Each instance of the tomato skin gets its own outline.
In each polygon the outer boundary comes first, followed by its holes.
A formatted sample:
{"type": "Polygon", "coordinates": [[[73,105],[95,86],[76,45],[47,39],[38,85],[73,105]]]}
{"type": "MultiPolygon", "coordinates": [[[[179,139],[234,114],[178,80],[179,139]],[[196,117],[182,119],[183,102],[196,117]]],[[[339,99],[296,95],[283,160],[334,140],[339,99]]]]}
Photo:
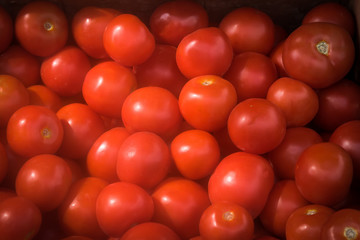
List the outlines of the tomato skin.
{"type": "Polygon", "coordinates": [[[235,145],[243,151],[256,154],[262,154],[271,151],[281,143],[286,133],[286,119],[284,115],[276,105],[265,99],[259,98],[249,98],[237,104],[230,113],[228,120],[228,129],[230,138],[235,145]]]}
{"type": "Polygon", "coordinates": [[[28,92],[29,92],[30,102],[31,105],[45,106],[55,112],[57,112],[63,105],[62,100],[58,94],[57,94],[49,88],[44,85],[32,85],[27,88],[28,92]]]}
{"type": "Polygon", "coordinates": [[[328,142],[314,144],[306,149],[300,156],[297,163],[295,171],[295,181],[299,190],[304,197],[306,199],[312,203],[317,204],[321,204],[327,206],[332,206],[344,200],[348,194],[352,180],[353,174],[353,169],[351,157],[346,151],[336,144],[328,142]]]}
{"type": "Polygon", "coordinates": [[[147,240],[180,240],[180,237],[171,229],[165,225],[159,223],[153,222],[144,222],[146,223],[141,223],[131,228],[126,232],[124,234],[120,239],[121,240],[146,239],[147,240]]]}
{"type": "Polygon", "coordinates": [[[2,34],[2,36],[0,40],[0,53],[6,50],[10,45],[13,39],[13,21],[9,13],[1,6],[0,9],[0,31],[2,34]]]}
{"type": "Polygon", "coordinates": [[[242,7],[233,10],[223,17],[218,27],[223,30],[229,38],[231,42],[233,48],[236,53],[239,53],[249,51],[253,51],[258,52],[264,54],[268,54],[272,48],[274,44],[275,34],[274,24],[272,20],[268,15],[261,11],[257,9],[250,7],[242,7]]]}
{"type": "Polygon", "coordinates": [[[152,34],[144,23],[136,16],[132,14],[120,14],[111,20],[107,25],[104,32],[103,37],[104,46],[105,50],[112,59],[117,62],[126,66],[131,66],[138,65],[146,61],[151,55],[154,50],[155,46],[155,42],[154,38],[152,34]],[[129,41],[130,38],[133,41],[129,41]]]}
{"type": "Polygon", "coordinates": [[[177,47],[176,56],[176,61],[179,68],[183,75],[189,79],[192,78],[203,75],[215,75],[222,76],[228,69],[230,67],[233,56],[233,50],[230,42],[228,38],[222,30],[216,27],[208,27],[204,28],[201,28],[190,33],[183,38],[177,47]]]}
{"type": "Polygon", "coordinates": [[[36,2],[31,2],[22,7],[18,13],[15,20],[15,34],[17,39],[22,46],[33,55],[44,57],[47,57],[55,53],[64,47],[68,39],[68,21],[66,16],[62,9],[57,5],[51,2],[43,1],[34,1],[36,2]]]}
{"type": "Polygon", "coordinates": [[[274,184],[274,172],[269,162],[264,158],[258,155],[244,152],[236,152],[222,159],[210,177],[208,185],[208,192],[211,202],[213,203],[225,201],[233,202],[246,208],[254,219],[261,214],[260,213],[264,207],[269,194],[274,184]]]}
{"type": "Polygon", "coordinates": [[[219,240],[223,239],[232,240],[242,239],[245,240],[249,240],[253,239],[254,229],[254,224],[253,219],[249,212],[244,208],[239,205],[233,203],[225,202],[219,202],[211,205],[204,211],[201,217],[199,225],[200,236],[204,239],[211,240],[219,240]]]}
{"type": "Polygon", "coordinates": [[[355,53],[354,43],[350,35],[345,29],[334,24],[321,22],[316,22],[305,24],[300,26],[291,33],[285,41],[282,56],[285,69],[288,75],[293,78],[304,82],[314,88],[325,88],[341,80],[349,71],[354,63],[355,53]]]}
{"type": "Polygon", "coordinates": [[[194,128],[211,132],[225,127],[229,114],[237,102],[237,97],[235,88],[230,82],[216,75],[202,75],[189,80],[180,91],[179,100],[179,108],[184,119],[194,128]]]}
{"type": "Polygon", "coordinates": [[[16,154],[25,157],[32,157],[39,154],[55,154],[62,143],[64,133],[62,124],[61,124],[60,120],[52,110],[42,106],[28,105],[17,110],[10,118],[7,127],[7,140],[9,145],[16,154]]]}
{"type": "Polygon", "coordinates": [[[283,62],[282,55],[283,48],[285,41],[284,39],[283,41],[279,42],[272,50],[269,55],[270,58],[273,62],[274,63],[278,73],[279,77],[287,77],[288,75],[286,72],[283,62]]]}

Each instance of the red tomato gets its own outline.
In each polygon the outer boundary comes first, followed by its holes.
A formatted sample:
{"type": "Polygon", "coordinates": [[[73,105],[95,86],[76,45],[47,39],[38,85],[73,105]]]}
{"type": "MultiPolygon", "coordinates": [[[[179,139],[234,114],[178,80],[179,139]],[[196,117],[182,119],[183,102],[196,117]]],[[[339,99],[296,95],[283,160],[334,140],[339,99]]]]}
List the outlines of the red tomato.
{"type": "Polygon", "coordinates": [[[270,58],[262,54],[255,52],[245,52],[235,56],[232,63],[230,67],[224,76],[224,78],[230,81],[234,85],[236,89],[239,102],[246,99],[251,98],[265,98],[269,87],[278,77],[277,71],[275,65],[270,58]]]}
{"type": "Polygon", "coordinates": [[[216,75],[203,75],[191,79],[185,84],[180,93],[179,98],[179,106],[181,113],[184,118],[192,127],[207,131],[215,131],[225,127],[227,122],[228,117],[231,111],[237,102],[237,97],[235,88],[230,82],[216,75]]]}
{"type": "Polygon", "coordinates": [[[41,154],[27,160],[20,169],[16,178],[16,193],[20,196],[22,196],[30,200],[36,204],[42,212],[47,212],[56,209],[63,201],[71,185],[72,175],[71,171],[65,160],[55,155],[49,154],[41,154]]]}
{"type": "Polygon", "coordinates": [[[152,34],[144,23],[136,16],[132,14],[121,14],[112,19],[107,25],[104,32],[103,37],[104,46],[105,50],[111,58],[117,62],[126,66],[131,66],[138,65],[146,61],[151,55],[154,50],[155,46],[155,42],[154,38],[152,34]]]}
{"type": "Polygon", "coordinates": [[[151,220],[154,212],[154,204],[150,195],[143,189],[135,184],[123,182],[117,182],[108,185],[102,189],[97,198],[96,203],[96,217],[101,228],[108,236],[115,237],[120,237],[134,225],[149,221],[151,220]]]}
{"type": "Polygon", "coordinates": [[[38,58],[28,52],[18,45],[11,45],[7,50],[0,55],[0,74],[6,74],[15,77],[23,83],[27,87],[39,83],[40,79],[40,62],[38,58]]]}
{"type": "Polygon", "coordinates": [[[46,57],[55,53],[65,46],[68,39],[68,21],[65,14],[61,8],[53,2],[45,1],[33,1],[35,2],[30,2],[21,8],[16,17],[15,22],[15,33],[18,41],[25,49],[36,56],[46,57]]]}
{"type": "Polygon", "coordinates": [[[118,178],[122,181],[128,182],[136,184],[145,189],[152,189],[162,181],[168,174],[170,166],[170,151],[168,145],[161,137],[154,133],[145,131],[141,131],[132,134],[125,139],[119,148],[118,153],[116,168],[118,178]]]}
{"type": "Polygon", "coordinates": [[[61,96],[73,96],[79,93],[81,93],[82,87],[86,73],[90,70],[91,66],[90,61],[86,54],[79,48],[74,46],[69,46],[64,48],[55,54],[50,57],[46,59],[42,62],[40,71],[42,80],[45,85],[54,91],[61,96]]]}
{"type": "Polygon", "coordinates": [[[328,207],[321,205],[317,205],[311,204],[298,208],[292,212],[288,219],[286,223],[286,240],[303,240],[305,239],[310,240],[319,240],[320,238],[322,228],[324,224],[328,219],[335,211],[328,207]]]}
{"type": "Polygon", "coordinates": [[[8,169],[9,165],[9,160],[7,156],[6,150],[3,144],[0,141],[0,184],[3,181],[7,174],[8,169]]]}
{"type": "Polygon", "coordinates": [[[106,27],[109,22],[115,17],[121,13],[115,9],[107,8],[103,8],[90,6],[86,6],[77,11],[73,17],[71,22],[72,32],[74,39],[79,47],[86,53],[93,58],[100,59],[109,57],[104,48],[103,39],[103,34],[106,27]]]}
{"type": "Polygon", "coordinates": [[[233,10],[225,15],[219,24],[219,28],[223,30],[229,38],[231,42],[233,48],[236,53],[239,53],[249,51],[253,51],[265,54],[268,54],[271,50],[274,44],[275,35],[275,31],[274,24],[271,18],[265,13],[257,9],[250,7],[242,7],[233,10]]]}
{"type": "Polygon", "coordinates": [[[71,235],[76,235],[88,237],[96,239],[102,239],[106,236],[98,224],[95,211],[97,198],[101,190],[109,184],[106,181],[99,178],[91,177],[86,177],[75,182],[70,188],[65,198],[62,202],[58,209],[58,215],[60,223],[65,232],[71,235]]]}
{"type": "Polygon", "coordinates": [[[314,144],[322,142],[321,136],[314,130],[310,128],[304,127],[295,127],[293,128],[287,128],[285,136],[282,142],[274,149],[267,154],[267,157],[271,162],[275,172],[276,176],[280,179],[294,179],[295,175],[295,170],[296,164],[300,156],[305,149],[314,144]]]}
{"type": "Polygon", "coordinates": [[[49,88],[44,85],[32,85],[27,88],[30,98],[30,104],[33,105],[45,106],[55,112],[56,112],[63,106],[62,101],[62,100],[58,94],[57,94],[49,88]]]}
{"type": "Polygon", "coordinates": [[[93,111],[89,106],[82,104],[78,103],[74,103],[63,106],[56,114],[61,121],[63,125],[64,133],[63,141],[58,153],[61,156],[72,159],[80,159],[85,160],[87,154],[93,144],[100,135],[105,132],[105,128],[104,123],[100,116],[93,111]]]}
{"type": "Polygon", "coordinates": [[[272,83],[267,92],[266,99],[278,106],[282,111],[286,118],[287,123],[287,127],[301,127],[306,125],[312,121],[317,113],[319,108],[319,102],[317,93],[309,86],[303,82],[291,78],[285,77],[278,79],[272,83]]]}
{"type": "Polygon", "coordinates": [[[304,24],[300,26],[291,33],[285,41],[283,49],[283,64],[288,75],[293,78],[304,82],[314,88],[322,88],[327,87],[342,79],[349,71],[354,63],[355,53],[354,43],[350,35],[345,29],[334,24],[321,22],[304,24]]]}
{"type": "Polygon", "coordinates": [[[297,163],[295,171],[295,181],[299,190],[304,197],[306,199],[312,203],[316,204],[320,204],[328,206],[332,206],[344,200],[349,192],[350,186],[352,181],[353,171],[352,161],[350,156],[346,151],[336,144],[328,142],[314,144],[306,149],[300,156],[297,163]]]}
{"type": "Polygon", "coordinates": [[[283,48],[285,41],[286,40],[283,40],[275,46],[272,50],[269,55],[270,58],[273,62],[274,63],[278,73],[279,77],[286,77],[288,76],[285,69],[283,62],[282,55],[283,48]]]}
{"type": "Polygon", "coordinates": [[[33,105],[28,105],[17,110],[10,118],[7,127],[7,140],[9,145],[14,152],[21,156],[28,157],[32,157],[39,154],[55,154],[62,144],[64,132],[60,120],[54,112],[46,107],[33,105]]]}
{"type": "Polygon", "coordinates": [[[184,177],[196,180],[209,176],[213,171],[219,162],[220,160],[220,148],[215,137],[206,131],[194,129],[190,130],[184,131],[179,134],[172,140],[171,145],[171,153],[176,166],[179,171],[184,177]]]}
{"type": "Polygon", "coordinates": [[[264,208],[259,217],[264,227],[269,231],[275,235],[279,237],[285,237],[286,221],[287,223],[288,218],[293,211],[300,207],[307,205],[308,201],[304,199],[304,198],[298,190],[294,180],[281,180],[283,181],[276,182],[274,186],[269,195],[268,199],[264,208]]]}
{"type": "Polygon", "coordinates": [[[284,115],[276,105],[265,99],[257,98],[250,98],[241,102],[234,107],[228,118],[228,129],[230,138],[237,147],[243,151],[251,153],[260,154],[266,153],[277,147],[282,141],[286,132],[286,119],[284,115]]]}
{"type": "Polygon", "coordinates": [[[130,134],[125,128],[121,127],[115,127],[105,132],[98,137],[93,144],[88,152],[86,162],[88,171],[90,176],[97,177],[101,178],[109,182],[115,182],[119,180],[117,176],[116,169],[116,165],[118,156],[118,152],[120,147],[124,141],[130,134]]]}
{"type": "Polygon", "coordinates": [[[169,44],[175,46],[179,44],[183,37],[192,32],[201,28],[208,27],[208,14],[204,7],[198,3],[193,1],[185,0],[174,0],[165,2],[158,5],[152,13],[149,20],[150,28],[157,42],[162,43],[169,44]]]}
{"type": "Polygon", "coordinates": [[[325,223],[322,228],[321,236],[320,240],[341,240],[358,239],[360,232],[360,211],[353,209],[341,209],[332,214],[325,223]]]}
{"type": "Polygon", "coordinates": [[[35,205],[29,200],[25,198],[21,197],[11,197],[0,202],[0,232],[1,238],[5,240],[22,239],[32,239],[36,234],[39,230],[42,223],[42,216],[39,208],[35,205]]]}
{"type": "Polygon", "coordinates": [[[233,203],[227,202],[218,202],[220,203],[215,203],[209,206],[203,213],[200,220],[199,227],[200,234],[203,239],[212,240],[240,240],[238,239],[247,240],[252,240],[254,232],[254,222],[252,217],[246,209],[239,205],[233,203]]]}
{"type": "Polygon", "coordinates": [[[26,88],[21,81],[14,77],[9,75],[0,75],[0,90],[1,88],[0,95],[0,126],[5,127],[9,119],[14,112],[20,108],[24,106],[29,104],[29,94],[26,89],[26,88]]]}
{"type": "Polygon", "coordinates": [[[242,152],[236,152],[222,159],[209,179],[208,187],[208,191],[211,202],[213,203],[226,201],[235,203],[246,208],[254,219],[257,217],[265,206],[268,196],[274,184],[274,173],[271,165],[266,159],[258,155],[242,152]]]}
{"type": "Polygon", "coordinates": [[[201,28],[185,36],[178,45],[176,53],[176,61],[179,68],[183,75],[190,79],[202,75],[215,75],[222,76],[227,71],[231,64],[233,57],[233,50],[230,42],[228,38],[222,30],[216,27],[207,27],[205,28],[201,28]]]}
{"type": "Polygon", "coordinates": [[[120,240],[132,240],[136,239],[157,240],[180,240],[180,237],[171,229],[165,225],[159,223],[153,222],[145,222],[134,226],[124,233],[120,240]]]}
{"type": "Polygon", "coordinates": [[[1,6],[0,9],[0,32],[2,33],[2,37],[0,39],[0,53],[6,50],[10,45],[13,39],[13,21],[10,15],[6,10],[6,9],[1,6]]]}

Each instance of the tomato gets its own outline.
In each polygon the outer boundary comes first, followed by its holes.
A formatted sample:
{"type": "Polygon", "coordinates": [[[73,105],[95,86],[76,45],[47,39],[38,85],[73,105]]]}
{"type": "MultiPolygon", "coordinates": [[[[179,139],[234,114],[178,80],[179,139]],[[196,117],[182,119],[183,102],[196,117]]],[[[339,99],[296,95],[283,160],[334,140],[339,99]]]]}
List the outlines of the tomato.
{"type": "Polygon", "coordinates": [[[21,156],[28,157],[32,157],[39,154],[55,154],[62,143],[64,133],[62,124],[56,114],[51,110],[42,106],[28,105],[19,109],[10,117],[7,128],[7,140],[9,145],[14,152],[21,156]]]}
{"type": "Polygon", "coordinates": [[[13,21],[10,15],[6,10],[6,9],[1,6],[0,7],[0,31],[2,34],[2,36],[0,40],[0,53],[6,50],[10,45],[13,39],[13,21]]]}
{"type": "Polygon", "coordinates": [[[103,8],[91,6],[86,6],[77,11],[73,17],[71,24],[73,37],[77,44],[85,53],[94,58],[99,59],[107,58],[108,56],[104,48],[103,39],[103,34],[106,27],[109,22],[115,17],[121,13],[115,9],[107,8],[103,8]]]}
{"type": "Polygon", "coordinates": [[[305,149],[314,144],[322,142],[322,137],[314,130],[310,128],[306,127],[291,127],[287,128],[285,136],[282,142],[274,149],[267,154],[267,157],[272,164],[276,175],[280,179],[294,179],[295,175],[295,170],[296,164],[300,156],[305,149]]]}
{"type": "Polygon", "coordinates": [[[149,21],[150,28],[157,42],[177,46],[183,38],[188,34],[198,29],[208,27],[208,14],[204,7],[201,5],[199,3],[187,0],[173,0],[159,4],[151,14],[149,21]]]}
{"type": "Polygon", "coordinates": [[[351,36],[354,36],[355,30],[355,19],[352,12],[345,6],[339,3],[335,2],[325,2],[314,7],[308,11],[305,15],[302,20],[302,24],[305,24],[313,22],[326,22],[336,24],[344,28],[349,32],[351,36]]]}
{"type": "Polygon", "coordinates": [[[312,121],[317,113],[319,108],[319,102],[317,93],[308,85],[301,81],[292,78],[284,77],[285,78],[280,78],[273,82],[269,88],[266,97],[266,99],[278,106],[282,111],[286,118],[287,123],[287,127],[301,127],[306,125],[312,121]]]}
{"type": "Polygon", "coordinates": [[[101,228],[108,236],[115,237],[120,237],[129,229],[134,225],[149,221],[151,220],[154,212],[154,204],[150,195],[143,189],[135,184],[124,182],[117,182],[105,186],[100,192],[96,201],[96,217],[101,228]]]}
{"type": "Polygon", "coordinates": [[[269,194],[274,184],[274,173],[271,165],[266,159],[258,155],[244,152],[236,152],[222,159],[210,177],[208,185],[208,193],[212,203],[226,201],[235,203],[247,209],[253,218],[259,216],[266,203],[269,194]]]}
{"type": "Polygon", "coordinates": [[[88,172],[90,176],[97,177],[101,178],[109,182],[115,182],[119,180],[117,176],[116,169],[116,165],[118,156],[118,152],[120,147],[124,141],[130,134],[125,128],[121,127],[117,127],[110,129],[100,135],[95,141],[91,147],[87,155],[86,164],[88,172]]]}
{"type": "Polygon", "coordinates": [[[228,117],[231,111],[237,102],[237,97],[235,88],[230,82],[216,75],[203,75],[190,79],[181,90],[179,97],[179,107],[182,115],[187,122],[194,128],[211,132],[211,131],[215,131],[225,127],[227,122],[228,117]]]}
{"type": "Polygon", "coordinates": [[[138,65],[146,61],[151,55],[154,50],[155,46],[155,40],[152,34],[144,23],[136,16],[132,14],[120,14],[111,20],[107,25],[104,31],[103,38],[103,42],[105,50],[111,58],[117,62],[126,66],[131,66],[138,65]]]}
{"type": "Polygon", "coordinates": [[[279,237],[285,237],[286,221],[287,223],[288,218],[293,211],[300,207],[307,205],[308,201],[304,199],[304,198],[298,190],[294,180],[283,180],[275,183],[275,184],[269,195],[268,199],[264,208],[259,217],[264,227],[269,231],[275,235],[279,237]]]}
{"type": "Polygon", "coordinates": [[[211,205],[204,211],[201,217],[199,225],[199,229],[201,237],[208,240],[219,240],[223,239],[232,240],[236,240],[240,239],[245,240],[252,240],[254,232],[254,222],[252,217],[248,211],[243,207],[239,205],[233,203],[227,202],[219,202],[211,205]]]}
{"type": "Polygon", "coordinates": [[[28,87],[27,89],[29,93],[30,100],[30,104],[33,105],[45,106],[55,112],[57,112],[63,105],[62,100],[58,94],[57,94],[49,88],[44,85],[33,85],[28,87]]]}
{"type": "Polygon", "coordinates": [[[196,180],[196,179],[200,179],[210,175],[218,164],[220,160],[220,148],[215,137],[206,131],[194,129],[190,130],[184,131],[179,134],[172,140],[171,145],[171,153],[176,166],[179,171],[184,177],[196,180]]]}
{"type": "Polygon", "coordinates": [[[260,154],[266,153],[274,149],[282,142],[286,132],[286,118],[280,109],[276,105],[265,99],[259,98],[249,98],[237,104],[230,113],[228,120],[228,129],[230,138],[237,147],[243,151],[251,153],[260,154]]]}
{"type": "Polygon", "coordinates": [[[46,57],[55,53],[64,47],[67,42],[69,29],[68,28],[68,21],[66,15],[60,7],[54,3],[47,1],[33,1],[35,2],[30,2],[23,6],[18,13],[15,20],[15,34],[17,39],[21,45],[23,47],[32,54],[37,56],[46,57]]]}
{"type": "Polygon", "coordinates": [[[177,98],[168,90],[160,87],[145,87],[137,89],[128,95],[123,104],[122,113],[122,120],[125,127],[129,132],[144,131],[150,131],[155,133],[162,137],[168,138],[174,134],[180,127],[182,121],[182,117],[180,112],[177,98]]]}
{"type": "Polygon", "coordinates": [[[278,73],[279,77],[286,77],[288,76],[285,69],[283,62],[282,55],[283,48],[285,41],[286,40],[283,40],[275,46],[272,50],[269,55],[270,58],[273,62],[274,63],[278,73]]]}
{"type": "Polygon", "coordinates": [[[146,239],[147,240],[180,240],[180,237],[171,229],[165,225],[159,223],[153,222],[144,222],[146,223],[141,223],[135,226],[134,226],[124,233],[120,240],[146,239]]]}
{"type": "Polygon", "coordinates": [[[100,191],[109,184],[106,181],[99,178],[91,177],[86,177],[75,182],[70,188],[65,198],[62,202],[58,209],[59,213],[58,214],[60,221],[60,223],[65,232],[71,235],[77,235],[84,236],[96,239],[100,239],[105,237],[104,233],[101,229],[97,221],[95,210],[96,208],[96,201],[100,191]]]}
{"type": "Polygon", "coordinates": [[[232,63],[230,67],[224,76],[224,78],[230,81],[234,85],[236,89],[239,102],[246,99],[251,98],[265,98],[269,87],[278,77],[277,71],[275,65],[270,58],[260,53],[254,52],[245,52],[235,56],[232,63]]]}
{"type": "Polygon", "coordinates": [[[4,180],[7,174],[8,169],[9,165],[9,160],[7,156],[6,150],[3,143],[2,145],[1,141],[0,144],[0,183],[4,180]]]}
{"type": "Polygon", "coordinates": [[[0,234],[3,240],[24,239],[32,239],[36,234],[39,230],[42,222],[42,216],[39,208],[35,205],[29,200],[25,198],[21,197],[11,197],[0,202],[0,234]]]}
{"type": "Polygon", "coordinates": [[[153,53],[148,60],[141,64],[133,68],[138,83],[138,87],[155,86],[162,87],[170,90],[177,98],[181,89],[188,79],[183,76],[178,67],[176,61],[176,47],[169,45],[161,44],[157,44],[155,48],[153,53]]]}
{"type": "Polygon", "coordinates": [[[310,204],[302,207],[298,208],[292,212],[288,219],[286,223],[286,240],[301,240],[305,239],[310,240],[319,240],[321,234],[322,228],[324,224],[328,219],[335,211],[331,208],[321,205],[310,204]]]}
{"type": "Polygon", "coordinates": [[[153,221],[166,225],[176,232],[181,238],[186,239],[199,235],[199,231],[198,227],[202,212],[210,205],[209,197],[205,189],[200,185],[194,181],[182,178],[169,178],[163,182],[153,191],[152,196],[155,208],[154,212],[153,221]]]}
{"type": "Polygon", "coordinates": [[[23,83],[27,87],[36,84],[40,83],[40,62],[38,58],[28,52],[18,45],[11,45],[7,50],[0,55],[0,74],[6,74],[15,77],[23,83]]]}
{"type": "Polygon", "coordinates": [[[35,156],[26,161],[20,169],[16,178],[16,184],[15,188],[17,194],[30,200],[36,204],[42,212],[47,212],[56,209],[62,202],[70,188],[72,177],[71,171],[65,160],[55,155],[49,154],[42,154],[35,156]]]}
{"type": "Polygon", "coordinates": [[[24,106],[29,104],[29,94],[26,89],[26,88],[21,81],[14,77],[9,75],[0,75],[0,90],[1,88],[0,95],[0,126],[5,127],[9,119],[14,112],[20,108],[24,106]]]}
{"type": "Polygon", "coordinates": [[[73,96],[79,93],[81,93],[82,87],[86,73],[90,70],[91,66],[90,61],[88,57],[80,48],[73,46],[67,46],[55,54],[50,57],[46,59],[42,62],[40,72],[43,83],[48,87],[54,91],[61,96],[73,96]]]}
{"type": "Polygon", "coordinates": [[[132,134],[125,139],[119,148],[116,166],[117,175],[120,181],[130,182],[136,184],[145,189],[152,189],[166,177],[169,171],[170,165],[170,151],[166,142],[158,135],[152,132],[140,131],[132,134]]]}
{"type": "Polygon", "coordinates": [[[321,22],[304,24],[300,26],[291,33],[285,41],[282,54],[284,67],[288,75],[293,78],[304,82],[314,88],[322,88],[327,87],[342,79],[349,71],[354,63],[355,53],[354,43],[350,35],[345,29],[334,24],[321,22]]]}
{"type": "Polygon", "coordinates": [[[275,29],[274,24],[271,18],[265,13],[259,10],[252,7],[242,7],[235,9],[225,15],[219,24],[219,28],[223,30],[229,38],[231,42],[233,48],[236,53],[239,53],[249,51],[253,51],[265,54],[268,54],[271,50],[274,44],[275,36],[275,29]]]}
{"type": "Polygon", "coordinates": [[[312,203],[317,204],[321,204],[327,206],[332,206],[344,200],[348,194],[352,180],[353,173],[353,169],[351,157],[346,151],[336,144],[328,142],[325,142],[314,144],[306,149],[300,156],[296,165],[295,174],[295,181],[299,190],[304,197],[306,199],[312,203]]]}
{"type": "Polygon", "coordinates": [[[358,239],[360,232],[360,211],[353,209],[341,209],[332,214],[325,223],[322,228],[321,236],[320,240],[339,240],[358,239]]]}

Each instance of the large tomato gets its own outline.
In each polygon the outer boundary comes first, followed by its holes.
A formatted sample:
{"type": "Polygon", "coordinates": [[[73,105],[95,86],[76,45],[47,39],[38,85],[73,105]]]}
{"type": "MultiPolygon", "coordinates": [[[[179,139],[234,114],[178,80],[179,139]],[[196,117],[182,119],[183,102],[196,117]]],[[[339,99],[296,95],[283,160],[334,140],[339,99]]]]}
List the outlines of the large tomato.
{"type": "Polygon", "coordinates": [[[1,6],[0,9],[0,32],[2,33],[2,37],[0,39],[0,53],[7,49],[10,45],[13,39],[13,21],[9,13],[1,6]]]}
{"type": "Polygon", "coordinates": [[[143,222],[145,223],[141,223],[134,226],[124,233],[120,240],[133,240],[137,239],[156,240],[180,240],[180,237],[171,229],[167,226],[166,225],[154,222],[143,222]]]}

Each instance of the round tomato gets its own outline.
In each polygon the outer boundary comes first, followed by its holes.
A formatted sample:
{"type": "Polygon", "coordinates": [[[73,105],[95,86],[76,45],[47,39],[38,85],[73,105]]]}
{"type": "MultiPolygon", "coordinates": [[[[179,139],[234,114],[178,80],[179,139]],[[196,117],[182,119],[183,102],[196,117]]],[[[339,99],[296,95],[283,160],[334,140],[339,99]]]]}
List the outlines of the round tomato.
{"type": "Polygon", "coordinates": [[[235,203],[247,209],[253,218],[259,216],[266,203],[269,194],[274,184],[274,173],[269,161],[259,155],[242,152],[236,152],[222,159],[210,177],[208,184],[208,192],[211,202],[213,203],[226,201],[235,203]]]}
{"type": "Polygon", "coordinates": [[[59,6],[52,2],[46,1],[34,1],[28,3],[20,9],[15,20],[15,33],[18,41],[25,49],[36,56],[46,57],[55,53],[66,45],[68,38],[68,21],[66,16],[62,9],[59,6]]]}
{"type": "Polygon", "coordinates": [[[319,22],[305,24],[300,26],[291,33],[285,41],[282,56],[285,69],[288,75],[293,78],[304,82],[314,88],[322,88],[327,87],[342,79],[349,71],[354,63],[355,53],[354,43],[349,33],[343,28],[331,23],[319,22]]]}
{"type": "Polygon", "coordinates": [[[189,79],[202,75],[215,75],[222,76],[227,71],[231,64],[233,57],[233,50],[230,42],[228,38],[222,30],[216,27],[208,27],[204,28],[201,28],[188,34],[182,39],[177,48],[176,55],[176,62],[181,72],[189,79]]]}
{"type": "Polygon", "coordinates": [[[165,225],[159,223],[153,222],[145,222],[134,226],[124,233],[120,240],[132,240],[136,239],[157,240],[180,240],[181,238],[171,229],[165,225]]]}
{"type": "Polygon", "coordinates": [[[37,105],[46,107],[55,112],[57,112],[63,105],[62,100],[58,94],[57,94],[49,88],[44,85],[32,85],[27,88],[30,98],[30,104],[33,105],[37,105]]]}
{"type": "Polygon", "coordinates": [[[0,7],[0,32],[2,33],[2,37],[0,39],[0,53],[6,50],[10,45],[13,39],[13,21],[10,15],[6,10],[6,9],[1,6],[0,7]]]}

